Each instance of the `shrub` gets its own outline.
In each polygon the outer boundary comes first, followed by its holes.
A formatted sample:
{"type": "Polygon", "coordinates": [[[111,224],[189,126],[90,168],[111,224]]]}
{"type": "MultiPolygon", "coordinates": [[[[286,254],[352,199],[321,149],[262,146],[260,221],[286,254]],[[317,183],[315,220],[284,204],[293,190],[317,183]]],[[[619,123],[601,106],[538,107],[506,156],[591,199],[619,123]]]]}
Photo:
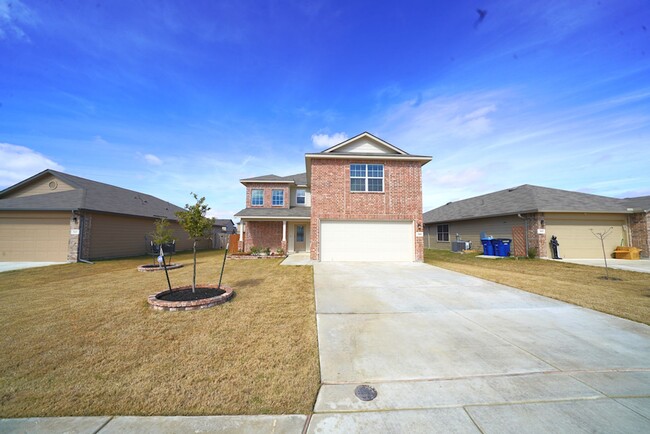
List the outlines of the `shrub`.
{"type": "Polygon", "coordinates": [[[528,250],[528,255],[527,255],[529,259],[533,259],[537,257],[537,248],[533,247],[530,247],[528,250]]]}

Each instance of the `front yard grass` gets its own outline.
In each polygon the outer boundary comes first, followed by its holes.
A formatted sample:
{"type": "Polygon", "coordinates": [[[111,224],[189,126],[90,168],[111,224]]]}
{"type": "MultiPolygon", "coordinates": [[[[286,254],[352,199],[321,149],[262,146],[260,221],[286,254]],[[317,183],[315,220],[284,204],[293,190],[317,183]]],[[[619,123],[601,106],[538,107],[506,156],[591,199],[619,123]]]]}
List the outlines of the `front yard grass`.
{"type": "MultiPolygon", "coordinates": [[[[310,413],[320,383],[312,267],[281,267],[278,259],[227,261],[223,283],[235,288],[236,296],[228,303],[205,310],[182,312],[155,312],[147,305],[146,296],[167,288],[163,272],[136,272],[136,265],[151,262],[149,257],[98,262],[94,265],[72,264],[0,273],[0,321],[2,325],[0,360],[0,417],[87,415],[193,415],[310,413]]],[[[197,283],[217,283],[223,251],[209,251],[198,254],[197,283]]],[[[191,283],[191,253],[174,255],[174,262],[185,263],[184,268],[169,272],[173,287],[191,283]]]]}
{"type": "Polygon", "coordinates": [[[650,325],[650,274],[613,269],[609,268],[609,276],[621,280],[604,280],[605,268],[580,265],[556,261],[536,259],[488,259],[476,258],[477,254],[461,254],[437,250],[425,250],[425,263],[474,276],[530,292],[650,325]]]}

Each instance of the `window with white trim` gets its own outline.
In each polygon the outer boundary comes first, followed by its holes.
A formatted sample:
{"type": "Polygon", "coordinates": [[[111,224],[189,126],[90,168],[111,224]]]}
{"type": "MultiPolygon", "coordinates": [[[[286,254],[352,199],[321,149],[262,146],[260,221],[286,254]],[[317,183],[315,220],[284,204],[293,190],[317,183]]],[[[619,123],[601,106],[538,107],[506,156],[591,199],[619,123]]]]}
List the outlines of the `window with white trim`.
{"type": "Polygon", "coordinates": [[[448,242],[449,240],[449,226],[447,225],[437,225],[437,238],[439,242],[448,242]]]}
{"type": "Polygon", "coordinates": [[[296,203],[300,205],[304,205],[306,202],[306,193],[305,189],[297,189],[296,192],[296,203]]]}
{"type": "Polygon", "coordinates": [[[384,164],[350,164],[350,183],[352,192],[384,192],[384,164]]]}
{"type": "Polygon", "coordinates": [[[276,189],[272,190],[272,206],[283,206],[284,204],[284,190],[274,190],[276,189]]]}
{"type": "Polygon", "coordinates": [[[263,206],[263,202],[264,202],[263,198],[264,194],[262,189],[253,189],[251,192],[251,205],[254,206],[263,206]]]}

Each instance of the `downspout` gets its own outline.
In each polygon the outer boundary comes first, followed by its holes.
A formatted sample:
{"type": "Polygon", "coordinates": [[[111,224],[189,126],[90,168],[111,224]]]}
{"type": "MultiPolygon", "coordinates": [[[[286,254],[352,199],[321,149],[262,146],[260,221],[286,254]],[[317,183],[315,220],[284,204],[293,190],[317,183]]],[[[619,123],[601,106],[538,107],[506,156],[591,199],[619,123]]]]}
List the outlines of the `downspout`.
{"type": "Polygon", "coordinates": [[[528,256],[529,248],[528,229],[528,223],[527,218],[521,217],[523,216],[519,213],[516,215],[521,219],[523,219],[525,224],[525,255],[528,256]]]}

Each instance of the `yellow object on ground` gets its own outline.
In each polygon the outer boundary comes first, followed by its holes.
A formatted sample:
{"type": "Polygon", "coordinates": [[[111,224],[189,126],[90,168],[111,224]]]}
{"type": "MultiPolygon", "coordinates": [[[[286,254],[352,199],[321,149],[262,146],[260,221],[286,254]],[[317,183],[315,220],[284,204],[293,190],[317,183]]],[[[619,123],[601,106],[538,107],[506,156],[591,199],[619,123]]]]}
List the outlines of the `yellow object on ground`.
{"type": "Polygon", "coordinates": [[[615,252],[614,250],[615,258],[617,259],[640,260],[640,255],[641,249],[633,247],[629,247],[617,246],[615,252]]]}

